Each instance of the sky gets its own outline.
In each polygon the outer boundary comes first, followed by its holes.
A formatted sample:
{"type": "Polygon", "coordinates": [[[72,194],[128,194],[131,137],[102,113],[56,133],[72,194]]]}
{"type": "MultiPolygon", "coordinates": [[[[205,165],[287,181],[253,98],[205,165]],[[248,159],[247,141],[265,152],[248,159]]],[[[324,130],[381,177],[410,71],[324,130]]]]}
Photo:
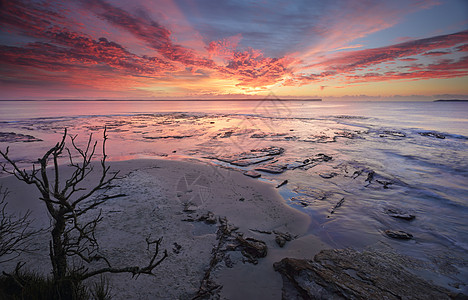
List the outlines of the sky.
{"type": "Polygon", "coordinates": [[[273,94],[281,98],[300,98],[388,100],[468,99],[468,1],[464,0],[272,0],[268,1],[238,0],[131,0],[19,1],[1,0],[0,8],[0,99],[181,99],[260,98],[273,94]]]}

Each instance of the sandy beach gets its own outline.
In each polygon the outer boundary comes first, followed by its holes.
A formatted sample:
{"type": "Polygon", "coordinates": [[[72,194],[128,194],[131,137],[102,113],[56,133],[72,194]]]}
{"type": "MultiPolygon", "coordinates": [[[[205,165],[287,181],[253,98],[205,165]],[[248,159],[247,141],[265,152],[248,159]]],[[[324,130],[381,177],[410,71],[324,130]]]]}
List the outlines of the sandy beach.
{"type": "MultiPolygon", "coordinates": [[[[142,276],[132,279],[130,274],[109,274],[113,299],[190,299],[197,295],[203,278],[209,268],[215,248],[222,249],[222,259],[210,269],[210,281],[218,286],[217,295],[226,299],[281,299],[282,280],[280,274],[274,271],[273,264],[285,257],[312,258],[320,250],[328,247],[313,236],[307,234],[310,221],[308,216],[286,205],[273,184],[246,177],[241,173],[195,162],[188,162],[164,160],[131,160],[111,163],[112,170],[120,170],[119,177],[105,194],[111,198],[101,206],[103,219],[96,232],[102,251],[114,266],[144,265],[150,257],[146,249],[145,237],[163,238],[162,248],[168,250],[169,256],[155,271],[156,276],[142,276]],[[267,247],[267,256],[252,259],[242,254],[242,249],[232,244],[239,235],[246,239],[251,238],[264,242],[267,247]],[[220,244],[216,232],[221,225],[220,220],[232,228],[238,227],[226,244],[220,244]],[[281,248],[276,240],[278,236],[288,236],[292,238],[281,248]]],[[[22,211],[31,209],[35,227],[48,227],[49,219],[35,189],[11,177],[0,179],[1,184],[10,190],[8,201],[10,210],[22,211]]],[[[44,273],[51,272],[48,257],[48,235],[45,233],[37,237],[31,245],[39,251],[21,256],[20,260],[27,262],[26,268],[44,273]]],[[[5,271],[13,267],[15,262],[1,266],[5,271]]],[[[88,185],[94,181],[90,177],[88,185]]]]}

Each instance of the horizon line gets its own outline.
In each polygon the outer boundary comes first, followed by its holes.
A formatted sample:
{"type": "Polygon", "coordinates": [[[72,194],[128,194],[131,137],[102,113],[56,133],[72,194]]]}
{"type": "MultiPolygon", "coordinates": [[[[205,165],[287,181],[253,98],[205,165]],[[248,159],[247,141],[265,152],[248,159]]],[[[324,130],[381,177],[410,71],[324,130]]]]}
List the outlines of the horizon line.
{"type": "Polygon", "coordinates": [[[12,102],[16,101],[33,102],[84,102],[88,101],[101,102],[124,102],[128,101],[149,102],[171,102],[169,101],[180,102],[185,101],[190,102],[194,102],[198,101],[203,102],[229,102],[233,101],[242,102],[269,101],[286,101],[294,102],[292,101],[313,102],[338,102],[343,101],[347,102],[351,101],[366,102],[433,102],[458,102],[456,101],[464,102],[468,101],[468,99],[422,99],[394,100],[390,99],[384,100],[373,100],[365,99],[361,100],[353,99],[330,99],[325,101],[321,98],[282,98],[276,97],[274,98],[250,98],[238,99],[234,98],[216,99],[0,99],[0,102],[12,102]]]}
{"type": "Polygon", "coordinates": [[[99,101],[103,102],[110,101],[141,101],[152,102],[173,101],[259,101],[270,100],[293,101],[315,101],[317,102],[324,101],[320,98],[307,98],[283,99],[279,98],[273,99],[268,98],[240,99],[230,98],[232,99],[0,99],[0,101],[42,101],[59,102],[63,101],[64,102],[68,101],[72,102],[77,101],[99,101]]]}

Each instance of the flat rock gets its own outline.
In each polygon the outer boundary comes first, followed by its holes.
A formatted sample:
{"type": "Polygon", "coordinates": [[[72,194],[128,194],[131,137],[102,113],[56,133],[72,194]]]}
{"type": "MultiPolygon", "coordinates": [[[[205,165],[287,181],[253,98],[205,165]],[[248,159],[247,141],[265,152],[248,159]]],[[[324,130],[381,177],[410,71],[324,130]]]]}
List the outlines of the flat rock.
{"type": "Polygon", "coordinates": [[[241,235],[237,235],[236,240],[240,246],[236,247],[241,249],[241,253],[248,259],[248,261],[254,264],[257,264],[259,258],[267,257],[268,249],[266,243],[263,241],[252,238],[245,238],[241,235]]]}
{"type": "Polygon", "coordinates": [[[286,169],[286,167],[282,165],[267,164],[267,165],[260,166],[254,169],[256,170],[274,174],[278,174],[283,173],[286,169]]]}
{"type": "Polygon", "coordinates": [[[263,138],[267,137],[267,134],[263,133],[257,133],[253,134],[249,137],[252,138],[263,138]]]}
{"type": "Polygon", "coordinates": [[[10,143],[13,142],[33,142],[42,141],[42,140],[33,136],[29,135],[20,134],[12,132],[0,132],[0,142],[10,143]]]}
{"type": "Polygon", "coordinates": [[[321,162],[326,162],[332,159],[332,157],[324,154],[323,153],[319,153],[313,157],[306,158],[301,160],[294,161],[287,164],[287,169],[293,170],[298,168],[302,168],[306,167],[310,165],[317,164],[321,162]]]}
{"type": "Polygon", "coordinates": [[[292,170],[306,166],[308,164],[303,163],[303,161],[296,161],[292,162],[288,162],[287,164],[287,168],[288,170],[292,170]]]}
{"type": "Polygon", "coordinates": [[[251,170],[243,172],[244,175],[254,178],[258,178],[261,177],[261,174],[255,171],[251,170]]]}
{"type": "Polygon", "coordinates": [[[448,290],[429,283],[406,270],[404,263],[397,260],[380,252],[360,252],[350,249],[336,249],[332,250],[323,250],[315,256],[313,260],[286,258],[274,264],[275,270],[281,274],[283,280],[282,299],[407,299],[450,299],[448,290]]]}
{"type": "Polygon", "coordinates": [[[339,132],[335,132],[335,137],[341,137],[351,139],[360,138],[358,134],[354,132],[346,131],[341,131],[339,132]]]}
{"type": "Polygon", "coordinates": [[[408,240],[413,238],[413,235],[409,233],[403,231],[391,230],[385,230],[385,234],[389,237],[391,238],[408,240]]]}
{"type": "Polygon", "coordinates": [[[267,154],[268,155],[280,155],[284,152],[284,148],[272,146],[268,147],[256,149],[251,150],[251,152],[262,152],[267,154]]]}
{"type": "Polygon", "coordinates": [[[291,234],[286,232],[286,233],[281,232],[277,231],[274,231],[275,235],[275,241],[282,249],[286,243],[286,242],[290,241],[294,238],[291,234]]]}
{"type": "Polygon", "coordinates": [[[445,139],[445,135],[435,132],[420,132],[418,133],[422,136],[433,137],[441,139],[445,139]]]}
{"type": "Polygon", "coordinates": [[[315,156],[317,156],[316,160],[327,162],[333,159],[332,158],[332,157],[322,153],[320,153],[315,156]]]}
{"type": "Polygon", "coordinates": [[[248,166],[254,164],[256,164],[270,160],[271,160],[275,157],[271,156],[261,156],[263,157],[259,157],[243,159],[233,161],[229,162],[233,165],[242,166],[248,166]]]}
{"type": "Polygon", "coordinates": [[[390,208],[386,210],[386,212],[387,214],[392,217],[406,220],[410,221],[415,219],[415,215],[400,210],[398,209],[390,208]]]}
{"type": "Polygon", "coordinates": [[[282,154],[284,152],[284,148],[271,146],[269,147],[255,149],[245,152],[231,154],[227,155],[223,155],[211,157],[220,161],[227,162],[234,165],[241,166],[247,166],[270,160],[277,156],[282,154]]]}
{"type": "Polygon", "coordinates": [[[402,132],[398,131],[386,130],[384,131],[383,131],[385,135],[389,135],[395,137],[406,137],[406,134],[402,132]]]}
{"type": "Polygon", "coordinates": [[[315,136],[311,136],[304,140],[302,141],[307,142],[323,143],[327,143],[336,142],[336,138],[335,136],[319,135],[313,135],[315,136]]]}
{"type": "Polygon", "coordinates": [[[320,173],[319,176],[325,179],[329,179],[334,177],[339,174],[336,173],[334,172],[330,173],[320,173]]]}

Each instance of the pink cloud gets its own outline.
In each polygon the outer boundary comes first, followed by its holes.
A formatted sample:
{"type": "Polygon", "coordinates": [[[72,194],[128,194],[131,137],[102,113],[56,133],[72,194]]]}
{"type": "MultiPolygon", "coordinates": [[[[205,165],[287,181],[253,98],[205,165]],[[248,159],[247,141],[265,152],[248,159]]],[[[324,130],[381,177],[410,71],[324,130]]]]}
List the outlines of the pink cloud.
{"type": "Polygon", "coordinates": [[[347,83],[366,82],[376,81],[399,80],[416,80],[438,78],[454,78],[468,75],[468,56],[466,56],[457,61],[451,60],[449,59],[425,66],[414,68],[409,72],[398,72],[392,71],[381,74],[379,73],[367,73],[363,75],[345,76],[347,83]]]}
{"type": "Polygon", "coordinates": [[[57,28],[53,29],[44,33],[45,36],[50,37],[54,44],[41,42],[30,43],[22,47],[4,46],[0,46],[0,55],[2,62],[13,65],[30,66],[36,68],[48,69],[52,71],[61,69],[68,70],[87,67],[92,68],[101,68],[102,70],[105,65],[109,70],[140,74],[152,75],[156,76],[161,74],[166,71],[173,71],[178,70],[173,64],[155,57],[139,57],[129,52],[120,45],[101,37],[98,41],[94,40],[87,36],[80,34],[57,28]]]}
{"type": "Polygon", "coordinates": [[[361,68],[367,67],[381,63],[403,58],[407,56],[411,56],[424,53],[424,52],[436,49],[452,47],[464,42],[468,39],[468,30],[457,33],[410,41],[390,46],[349,52],[338,55],[335,57],[310,66],[311,67],[323,67],[346,72],[361,68]]]}
{"type": "Polygon", "coordinates": [[[293,61],[291,58],[284,57],[282,58],[275,58],[265,57],[261,51],[253,49],[249,49],[245,51],[234,51],[228,60],[228,64],[224,67],[219,68],[219,70],[227,75],[239,78],[241,82],[240,85],[251,86],[262,86],[274,84],[282,79],[286,75],[290,74],[291,72],[288,67],[293,61]]]}
{"type": "MultiPolygon", "coordinates": [[[[443,77],[443,78],[452,77],[464,76],[467,67],[463,60],[456,64],[452,64],[449,60],[441,63],[425,66],[421,64],[406,66],[410,73],[399,73],[397,77],[393,71],[385,73],[368,72],[364,75],[359,75],[354,73],[365,71],[372,67],[380,64],[393,65],[400,61],[415,61],[416,59],[408,56],[420,55],[435,56],[450,54],[450,52],[445,50],[444,51],[438,50],[454,47],[468,40],[468,30],[461,32],[405,42],[398,44],[384,47],[347,52],[338,54],[333,57],[309,66],[307,68],[316,68],[325,70],[321,72],[309,75],[305,74],[295,74],[292,79],[288,80],[285,84],[290,85],[303,85],[315,81],[322,81],[326,79],[337,78],[344,78],[349,82],[355,80],[361,81],[367,79],[374,81],[381,80],[379,81],[392,80],[398,78],[419,78],[419,79],[443,77]],[[446,68],[446,72],[439,71],[432,75],[424,73],[424,70],[434,70],[439,64],[442,68],[446,68]],[[450,75],[451,70],[454,74],[450,75]],[[417,71],[421,73],[413,73],[417,71]]],[[[462,50],[465,46],[463,45],[456,48],[462,50]]]]}
{"type": "Polygon", "coordinates": [[[211,58],[213,56],[226,57],[232,57],[239,43],[242,38],[242,34],[237,34],[237,35],[217,41],[211,41],[209,44],[206,48],[211,58]]]}

